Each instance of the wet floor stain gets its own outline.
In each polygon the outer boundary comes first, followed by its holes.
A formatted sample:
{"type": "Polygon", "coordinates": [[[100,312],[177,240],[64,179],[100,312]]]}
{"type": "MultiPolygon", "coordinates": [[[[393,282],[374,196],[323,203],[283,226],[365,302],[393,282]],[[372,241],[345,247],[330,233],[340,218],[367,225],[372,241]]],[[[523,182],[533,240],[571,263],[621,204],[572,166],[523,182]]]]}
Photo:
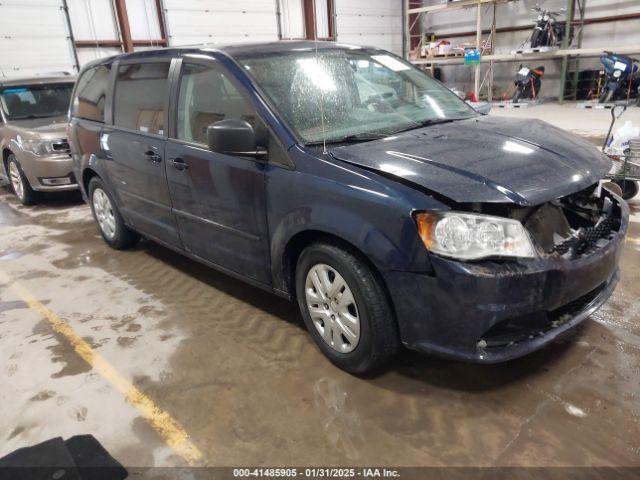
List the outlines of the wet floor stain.
{"type": "Polygon", "coordinates": [[[5,312],[10,310],[21,309],[27,308],[27,306],[24,302],[20,301],[8,301],[4,302],[0,302],[0,313],[5,312]]]}

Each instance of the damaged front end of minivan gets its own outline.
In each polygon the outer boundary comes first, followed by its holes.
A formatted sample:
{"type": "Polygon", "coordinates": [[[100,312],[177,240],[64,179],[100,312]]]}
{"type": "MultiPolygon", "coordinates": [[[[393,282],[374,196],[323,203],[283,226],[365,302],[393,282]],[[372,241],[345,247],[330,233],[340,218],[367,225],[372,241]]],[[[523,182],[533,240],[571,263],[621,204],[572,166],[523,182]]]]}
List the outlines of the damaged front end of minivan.
{"type": "Polygon", "coordinates": [[[434,274],[392,273],[391,290],[405,289],[406,297],[420,299],[397,306],[402,321],[403,337],[408,347],[460,359],[485,363],[496,363],[519,357],[542,347],[579,324],[597,310],[611,295],[618,281],[618,261],[628,224],[628,208],[625,202],[607,189],[595,184],[576,193],[535,206],[524,206],[501,204],[469,204],[464,207],[469,214],[508,219],[522,225],[535,251],[525,259],[494,257],[467,261],[436,254],[430,256],[434,274]]]}

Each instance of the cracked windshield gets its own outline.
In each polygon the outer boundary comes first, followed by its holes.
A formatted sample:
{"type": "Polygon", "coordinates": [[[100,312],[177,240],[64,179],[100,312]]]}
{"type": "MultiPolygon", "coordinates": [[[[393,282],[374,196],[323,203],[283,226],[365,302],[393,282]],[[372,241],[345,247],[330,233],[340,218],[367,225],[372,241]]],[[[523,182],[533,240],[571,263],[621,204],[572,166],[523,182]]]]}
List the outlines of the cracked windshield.
{"type": "Polygon", "coordinates": [[[328,142],[376,138],[435,122],[472,117],[476,113],[448,89],[401,59],[384,52],[350,51],[318,51],[309,50],[245,58],[241,62],[288,124],[306,144],[321,143],[324,138],[328,142]]]}

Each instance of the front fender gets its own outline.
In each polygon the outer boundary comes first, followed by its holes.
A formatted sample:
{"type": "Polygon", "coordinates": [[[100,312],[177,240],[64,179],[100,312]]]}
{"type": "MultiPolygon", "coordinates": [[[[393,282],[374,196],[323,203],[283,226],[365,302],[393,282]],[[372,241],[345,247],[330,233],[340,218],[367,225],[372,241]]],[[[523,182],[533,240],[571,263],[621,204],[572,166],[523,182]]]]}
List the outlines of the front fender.
{"type": "Polygon", "coordinates": [[[268,215],[273,285],[275,289],[288,292],[289,288],[286,256],[288,247],[296,236],[304,232],[330,235],[350,244],[369,259],[382,275],[389,271],[412,271],[431,272],[431,267],[428,255],[419,237],[412,215],[415,210],[435,208],[440,204],[427,195],[408,186],[336,160],[326,161],[318,157],[299,158],[295,161],[300,170],[270,169],[267,181],[268,215]]]}

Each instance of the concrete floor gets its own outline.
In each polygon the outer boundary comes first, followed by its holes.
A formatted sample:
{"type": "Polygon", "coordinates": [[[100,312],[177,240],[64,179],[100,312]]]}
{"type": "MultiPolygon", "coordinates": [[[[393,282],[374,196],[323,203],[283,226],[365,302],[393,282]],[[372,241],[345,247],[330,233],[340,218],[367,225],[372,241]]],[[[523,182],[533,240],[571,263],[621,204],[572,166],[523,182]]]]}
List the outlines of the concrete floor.
{"type": "MultiPolygon", "coordinates": [[[[568,102],[562,105],[552,102],[547,102],[533,107],[518,109],[493,108],[491,115],[508,117],[525,118],[536,118],[545,121],[565,130],[570,131],[593,141],[601,147],[611,122],[611,109],[590,109],[578,108],[576,102],[568,102]]],[[[622,126],[626,121],[630,121],[636,126],[640,126],[640,107],[632,106],[627,109],[617,121],[614,130],[622,126]]]]}
{"type": "Polygon", "coordinates": [[[622,261],[622,281],[610,301],[572,336],[528,357],[497,366],[470,365],[404,352],[389,371],[373,379],[357,379],[333,367],[312,344],[293,305],[195,263],[150,242],[142,242],[134,251],[111,251],[99,237],[87,206],[75,197],[58,198],[35,207],[20,207],[6,189],[0,191],[0,455],[54,437],[91,433],[125,466],[233,465],[550,466],[640,466],[640,202],[635,201],[633,221],[622,261]],[[198,455],[185,454],[183,439],[172,436],[178,425],[198,455]],[[139,389],[132,396],[127,381],[139,389]]]}

